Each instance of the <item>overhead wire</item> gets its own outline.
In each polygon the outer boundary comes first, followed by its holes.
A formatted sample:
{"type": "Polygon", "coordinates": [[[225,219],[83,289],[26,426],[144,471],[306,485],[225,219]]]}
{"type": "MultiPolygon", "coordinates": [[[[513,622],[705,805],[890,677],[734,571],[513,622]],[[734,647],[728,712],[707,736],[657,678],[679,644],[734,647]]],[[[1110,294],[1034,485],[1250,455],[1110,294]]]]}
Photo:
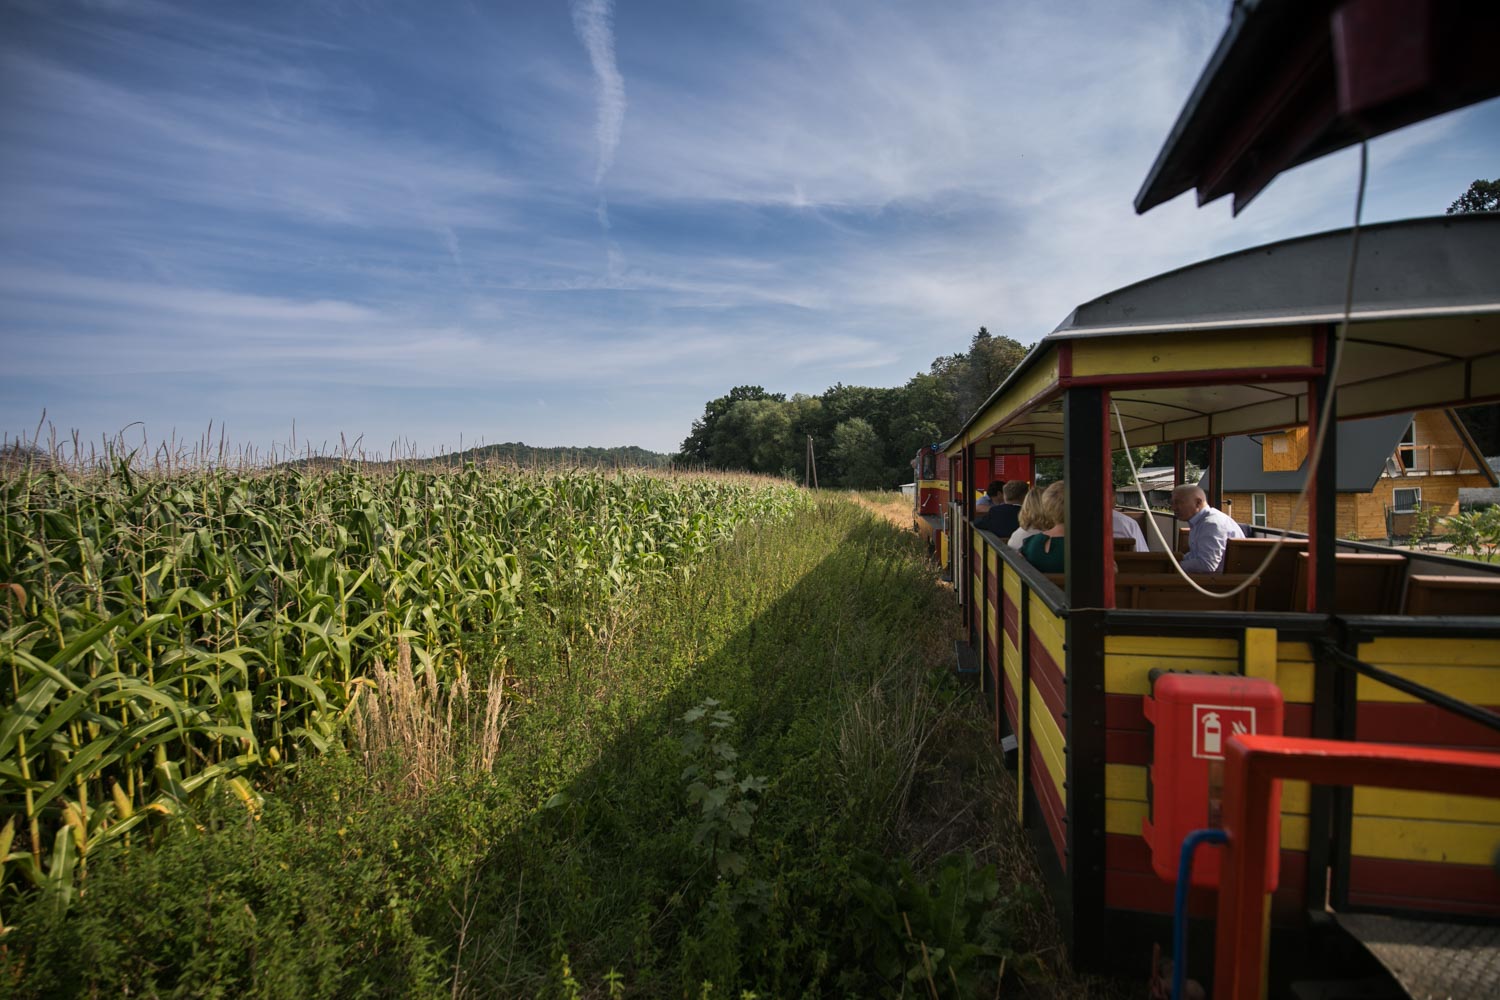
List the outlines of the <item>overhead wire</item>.
{"type": "MultiPolygon", "coordinates": [[[[1306,461],[1307,474],[1284,527],[1258,567],[1243,581],[1229,589],[1216,591],[1203,587],[1186,572],[1163,536],[1156,517],[1146,517],[1147,524],[1167,555],[1174,571],[1196,591],[1212,599],[1228,600],[1256,584],[1286,542],[1304,506],[1329,433],[1334,406],[1319,406],[1317,431],[1306,461]]],[[[1368,167],[1367,143],[1362,141],[1360,145],[1359,171],[1342,318],[1336,332],[1333,355],[1327,371],[1330,402],[1335,393],[1351,316],[1368,167]]],[[[1110,399],[1120,439],[1142,507],[1147,513],[1151,510],[1131,452],[1122,416],[1116,401],[1110,399]]]]}

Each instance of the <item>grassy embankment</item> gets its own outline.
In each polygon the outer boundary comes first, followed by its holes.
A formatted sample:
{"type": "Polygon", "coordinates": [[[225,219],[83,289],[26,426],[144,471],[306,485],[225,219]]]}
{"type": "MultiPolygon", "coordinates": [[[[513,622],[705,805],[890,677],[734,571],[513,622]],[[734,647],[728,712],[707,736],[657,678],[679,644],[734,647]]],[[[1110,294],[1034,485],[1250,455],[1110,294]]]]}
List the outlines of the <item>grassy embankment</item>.
{"type": "MultiPolygon", "coordinates": [[[[403,680],[398,665],[381,687],[381,718],[367,718],[353,754],[331,752],[278,779],[255,816],[228,795],[188,809],[157,848],[98,859],[81,894],[64,914],[42,894],[8,905],[0,982],[18,995],[858,996],[993,995],[1002,961],[1040,994],[1079,995],[1081,983],[1054,980],[1046,915],[1029,879],[981,709],[946,676],[955,611],[915,541],[841,499],[827,498],[797,517],[748,525],[687,568],[604,602],[530,618],[510,630],[510,704],[500,724],[486,724],[484,702],[403,680]]],[[[494,647],[475,635],[471,663],[494,647]]]]}

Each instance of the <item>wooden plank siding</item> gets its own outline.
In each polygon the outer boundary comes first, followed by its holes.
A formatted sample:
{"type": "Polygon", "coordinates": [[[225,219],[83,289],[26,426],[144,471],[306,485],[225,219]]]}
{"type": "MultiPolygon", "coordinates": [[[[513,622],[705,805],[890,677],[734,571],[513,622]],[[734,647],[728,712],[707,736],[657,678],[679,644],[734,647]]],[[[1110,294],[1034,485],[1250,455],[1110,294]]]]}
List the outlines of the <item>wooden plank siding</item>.
{"type": "MultiPolygon", "coordinates": [[[[1312,736],[1315,660],[1303,633],[1268,628],[1224,629],[1201,633],[1106,635],[1104,639],[1103,904],[1109,911],[1164,915],[1172,912],[1173,884],[1156,875],[1141,828],[1151,809],[1152,730],[1142,711],[1152,668],[1264,676],[1283,691],[1286,735],[1312,736]]],[[[1085,869],[1070,854],[1070,801],[1091,790],[1069,785],[1067,613],[1056,614],[986,539],[976,537],[975,618],[996,683],[993,697],[998,729],[1005,721],[1018,736],[1018,809],[1050,848],[1066,879],[1085,869]]],[[[1352,793],[1342,876],[1347,905],[1500,917],[1500,878],[1493,861],[1500,849],[1500,801],[1358,787],[1352,793]]],[[[1398,638],[1385,636],[1360,644],[1357,655],[1456,697],[1500,709],[1500,638],[1398,638]]],[[[1363,677],[1349,686],[1358,699],[1353,739],[1500,750],[1500,736],[1363,677]]],[[[1280,825],[1280,882],[1270,901],[1273,918],[1282,926],[1298,923],[1308,903],[1312,796],[1306,782],[1286,782],[1282,786],[1280,825]]],[[[1191,891],[1190,912],[1212,916],[1213,892],[1191,891]]]]}
{"type": "MultiPolygon", "coordinates": [[[[1500,916],[1500,877],[1494,861],[1500,854],[1500,800],[1375,788],[1354,789],[1349,874],[1349,902],[1354,905],[1500,916]]],[[[1494,709],[1500,708],[1500,639],[1380,637],[1359,646],[1360,659],[1460,699],[1494,709]]],[[[1362,676],[1357,684],[1356,740],[1500,751],[1500,734],[1426,704],[1362,676]]]]}
{"type": "MultiPolygon", "coordinates": [[[[1436,535],[1446,531],[1440,519],[1459,514],[1459,489],[1491,487],[1484,459],[1472,451],[1445,410],[1426,410],[1415,414],[1415,446],[1408,449],[1397,448],[1369,492],[1341,492],[1337,498],[1337,536],[1362,540],[1387,539],[1386,509],[1394,506],[1394,490],[1420,488],[1422,506],[1433,511],[1437,519],[1430,530],[1436,535]],[[1410,469],[1393,473],[1400,465],[1403,450],[1410,469]]],[[[1266,493],[1266,527],[1291,530],[1306,533],[1309,527],[1306,503],[1294,522],[1290,520],[1296,493],[1266,493]]],[[[1253,500],[1251,492],[1225,491],[1223,508],[1244,525],[1253,521],[1253,500]]]]}
{"type": "MultiPolygon", "coordinates": [[[[1369,493],[1339,493],[1337,500],[1337,533],[1339,537],[1363,540],[1384,540],[1387,536],[1385,510],[1393,504],[1393,494],[1396,489],[1421,488],[1421,505],[1433,510],[1436,517],[1431,532],[1440,535],[1445,529],[1440,519],[1459,514],[1459,489],[1488,487],[1491,483],[1481,474],[1448,474],[1444,475],[1410,475],[1403,477],[1382,477],[1369,493]]],[[[1270,493],[1266,495],[1267,527],[1285,530],[1296,495],[1287,493],[1270,493]]],[[[1225,492],[1226,510],[1242,525],[1252,521],[1252,494],[1243,492],[1225,492]]],[[[1307,533],[1308,519],[1305,505],[1290,530],[1307,533]]]]}
{"type": "Polygon", "coordinates": [[[1029,663],[1029,776],[1035,794],[1042,807],[1041,812],[1063,869],[1067,870],[1066,831],[1068,794],[1066,787],[1067,722],[1066,717],[1066,660],[1062,636],[1065,630],[1064,620],[1051,611],[1037,594],[1031,592],[1028,611],[1028,633],[1025,638],[1029,663]]]}
{"type": "MultiPolygon", "coordinates": [[[[1285,703],[1285,734],[1310,736],[1313,666],[1311,650],[1305,642],[1276,642],[1274,631],[1260,630],[1269,641],[1257,643],[1253,657],[1248,638],[1193,638],[1166,636],[1107,636],[1105,647],[1106,731],[1106,904],[1111,908],[1158,913],[1171,913],[1173,886],[1156,875],[1140,828],[1150,809],[1147,789],[1154,736],[1141,707],[1150,691],[1148,673],[1152,668],[1223,673],[1251,672],[1279,684],[1285,703]]],[[[1293,920],[1305,903],[1309,797],[1306,782],[1285,782],[1281,802],[1281,880],[1272,905],[1277,916],[1293,920]]],[[[1214,895],[1206,890],[1190,892],[1189,909],[1197,915],[1212,916],[1214,895]]]]}
{"type": "Polygon", "coordinates": [[[1482,474],[1485,466],[1483,457],[1473,453],[1445,410],[1428,410],[1415,413],[1415,447],[1408,451],[1415,468],[1411,471],[1430,472],[1454,472],[1462,474],[1482,474]]]}
{"type": "Polygon", "coordinates": [[[1002,637],[1004,674],[1006,686],[1006,710],[1012,729],[1017,735],[1017,802],[1018,820],[1024,820],[1027,765],[1029,755],[1028,740],[1021,715],[1021,693],[1023,689],[1021,610],[1025,601],[1021,575],[1002,561],[1002,637]]]}

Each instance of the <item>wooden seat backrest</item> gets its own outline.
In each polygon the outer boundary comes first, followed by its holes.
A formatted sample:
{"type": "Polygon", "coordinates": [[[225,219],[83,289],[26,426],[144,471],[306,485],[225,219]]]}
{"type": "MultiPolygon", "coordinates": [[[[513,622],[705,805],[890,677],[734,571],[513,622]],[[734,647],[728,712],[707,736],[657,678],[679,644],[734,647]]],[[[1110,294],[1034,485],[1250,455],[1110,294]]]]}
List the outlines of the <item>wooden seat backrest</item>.
{"type": "Polygon", "coordinates": [[[1135,539],[1131,537],[1113,537],[1113,548],[1116,553],[1135,551],[1135,539]]]}
{"type": "Polygon", "coordinates": [[[1173,572],[1169,555],[1161,552],[1137,552],[1132,550],[1123,552],[1117,551],[1114,555],[1117,574],[1127,574],[1173,572]]]}
{"type": "MultiPolygon", "coordinates": [[[[1307,542],[1304,538],[1285,541],[1262,574],[1257,594],[1257,609],[1269,611],[1289,611],[1302,609],[1294,605],[1299,552],[1307,552],[1307,542]]],[[[1256,571],[1275,544],[1275,539],[1230,539],[1227,543],[1223,567],[1224,573],[1247,574],[1256,571]]]]}
{"type": "MultiPolygon", "coordinates": [[[[1116,576],[1116,606],[1120,608],[1226,612],[1255,610],[1257,583],[1229,599],[1214,598],[1201,594],[1175,573],[1121,573],[1116,576]]],[[[1228,590],[1246,581],[1247,575],[1225,574],[1192,574],[1193,581],[1213,591],[1228,590]]]]}
{"type": "MultiPolygon", "coordinates": [[[[1396,614],[1400,612],[1402,590],[1405,582],[1407,559],[1399,554],[1363,553],[1336,553],[1334,611],[1340,614],[1396,614]]],[[[1298,553],[1296,584],[1292,608],[1305,611],[1307,605],[1309,553],[1298,553]]]]}
{"type": "Polygon", "coordinates": [[[1441,576],[1412,574],[1408,580],[1405,614],[1417,616],[1444,615],[1500,615],[1500,576],[1441,576]]]}

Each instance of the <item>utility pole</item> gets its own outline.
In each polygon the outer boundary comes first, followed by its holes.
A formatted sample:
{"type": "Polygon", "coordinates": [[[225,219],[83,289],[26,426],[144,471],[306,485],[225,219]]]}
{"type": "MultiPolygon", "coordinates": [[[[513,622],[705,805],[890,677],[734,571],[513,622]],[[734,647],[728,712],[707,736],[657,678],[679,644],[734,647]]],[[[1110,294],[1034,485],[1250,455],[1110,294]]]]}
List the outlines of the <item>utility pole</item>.
{"type": "Polygon", "coordinates": [[[814,445],[812,434],[807,434],[806,466],[806,482],[813,490],[818,488],[816,464],[814,445]]]}

